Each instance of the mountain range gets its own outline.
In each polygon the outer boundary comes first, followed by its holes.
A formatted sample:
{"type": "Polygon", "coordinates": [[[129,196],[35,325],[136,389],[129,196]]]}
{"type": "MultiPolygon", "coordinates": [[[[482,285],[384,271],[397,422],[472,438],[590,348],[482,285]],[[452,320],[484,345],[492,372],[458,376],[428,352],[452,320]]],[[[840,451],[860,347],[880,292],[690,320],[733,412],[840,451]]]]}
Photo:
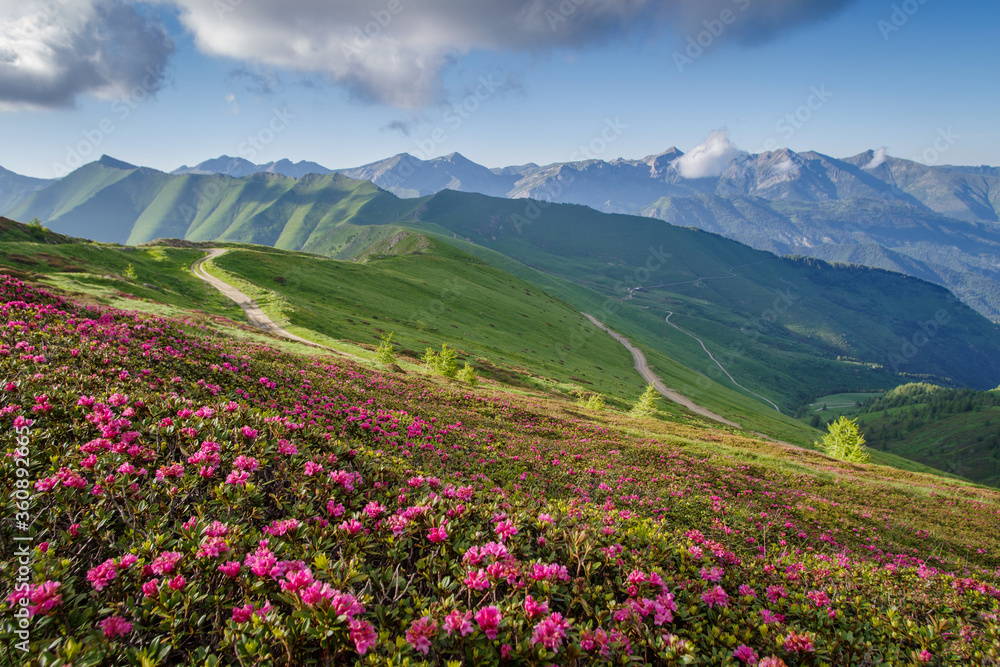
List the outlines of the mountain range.
{"type": "Polygon", "coordinates": [[[335,171],[356,179],[367,180],[400,197],[420,197],[448,189],[511,198],[530,198],[565,203],[583,204],[608,213],[637,213],[663,197],[706,195],[742,195],[774,200],[819,201],[870,198],[906,203],[960,220],[1000,221],[1000,167],[929,166],[887,155],[882,149],[840,159],[811,151],[799,153],[785,149],[756,154],[738,154],[718,168],[719,174],[703,178],[684,178],[677,161],[686,155],[675,147],[637,160],[619,158],[609,161],[594,159],[541,166],[533,163],[491,169],[476,163],[457,153],[425,160],[404,153],[358,167],[331,169],[312,162],[283,160],[256,165],[242,158],[223,156],[190,167],[184,166],[171,173],[223,174],[240,177],[263,171],[298,178],[308,173],[327,174],[335,171]]]}
{"type": "MultiPolygon", "coordinates": [[[[730,383],[718,370],[724,366],[737,388],[789,411],[810,398],[838,390],[889,388],[903,381],[919,380],[989,389],[1000,383],[1000,338],[997,327],[954,299],[949,292],[928,282],[879,270],[778,257],[708,233],[641,216],[603,213],[585,206],[495,197],[446,189],[420,198],[400,198],[376,185],[335,172],[292,178],[265,171],[238,178],[216,174],[169,174],[103,157],[24,199],[11,216],[23,220],[38,217],[54,232],[132,246],[159,238],[250,243],[344,259],[374,259],[394,252],[400,232],[415,232],[443,241],[528,282],[648,344],[652,363],[678,363],[697,370],[703,376],[730,383]],[[912,351],[914,337],[930,325],[934,335],[912,351]],[[705,350],[715,350],[715,364],[705,350]]],[[[689,392],[696,401],[699,387],[688,376],[689,392]]]]}
{"type": "MultiPolygon", "coordinates": [[[[145,184],[127,195],[132,179],[126,177],[115,192],[90,200],[106,183],[100,179],[88,185],[75,173],[66,177],[70,184],[38,192],[60,182],[32,179],[0,171],[0,212],[22,220],[37,217],[51,225],[80,221],[94,238],[139,242],[149,240],[147,231],[163,224],[176,235],[197,234],[198,219],[174,214],[204,208],[214,194],[230,187],[219,180],[205,182],[195,177],[286,177],[305,180],[312,192],[337,179],[318,179],[336,174],[367,181],[402,198],[421,198],[447,189],[499,197],[582,204],[603,212],[637,214],[710,231],[775,254],[806,256],[897,271],[943,285],[989,319],[1000,323],[1000,205],[1000,169],[993,167],[928,166],[887,155],[880,149],[840,160],[814,152],[797,153],[786,149],[755,155],[735,154],[710,178],[684,178],[678,163],[686,154],[675,148],[638,160],[590,160],[541,166],[532,163],[489,170],[457,153],[425,161],[405,153],[359,167],[333,170],[313,162],[281,160],[258,165],[239,157],[223,156],[171,172],[193,180],[176,180],[137,225],[131,224],[145,184]],[[161,219],[157,211],[164,206],[175,210],[161,219]]],[[[244,205],[229,223],[210,213],[209,237],[232,224],[247,224],[264,209],[244,205]]],[[[293,187],[279,180],[247,183],[249,190],[293,187]]],[[[143,178],[165,183],[166,174],[145,169],[143,178]]],[[[104,156],[99,163],[132,166],[104,156]]],[[[282,207],[268,207],[268,216],[281,216],[282,207]]]]}

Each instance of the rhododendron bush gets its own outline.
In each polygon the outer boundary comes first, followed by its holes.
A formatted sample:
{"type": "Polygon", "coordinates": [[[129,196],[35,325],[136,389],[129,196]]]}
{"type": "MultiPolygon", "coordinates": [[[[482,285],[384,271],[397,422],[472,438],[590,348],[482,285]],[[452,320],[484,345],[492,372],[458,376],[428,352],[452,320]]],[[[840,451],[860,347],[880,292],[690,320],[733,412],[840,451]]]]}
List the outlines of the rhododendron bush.
{"type": "Polygon", "coordinates": [[[553,409],[554,400],[525,398],[377,371],[333,358],[303,358],[227,338],[196,324],[74,304],[6,276],[0,285],[0,375],[4,502],[0,659],[40,665],[193,664],[612,664],[811,665],[832,664],[999,664],[998,493],[921,477],[923,493],[906,493],[914,477],[880,468],[842,465],[738,436],[694,428],[636,436],[636,421],[590,421],[553,409]],[[16,524],[18,479],[30,482],[30,528],[16,524]],[[12,557],[26,543],[28,557],[12,557]]]}

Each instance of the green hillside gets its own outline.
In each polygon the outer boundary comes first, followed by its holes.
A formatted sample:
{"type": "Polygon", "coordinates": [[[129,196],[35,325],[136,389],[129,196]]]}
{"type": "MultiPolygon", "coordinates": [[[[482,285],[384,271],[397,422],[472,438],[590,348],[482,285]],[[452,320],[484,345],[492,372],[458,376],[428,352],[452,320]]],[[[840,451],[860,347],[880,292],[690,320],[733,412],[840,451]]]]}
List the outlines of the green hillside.
{"type": "Polygon", "coordinates": [[[789,410],[830,391],[854,391],[897,386],[899,377],[940,378],[936,382],[988,388],[1000,377],[1000,338],[997,327],[954,299],[944,288],[881,270],[831,265],[813,260],[780,258],[707,233],[675,227],[645,218],[602,214],[582,206],[534,204],[445,191],[429,199],[418,213],[423,226],[490,248],[519,263],[524,276],[582,310],[597,309],[615,326],[683,364],[722,382],[729,381],[691,335],[698,336],[740,383],[789,410]],[[682,331],[663,322],[669,312],[682,331]],[[915,337],[920,346],[914,354],[906,344],[915,337]],[[935,330],[928,339],[921,327],[935,330]]]}
{"type": "Polygon", "coordinates": [[[716,233],[758,249],[781,255],[803,255],[834,262],[852,263],[904,273],[947,287],[967,304],[994,321],[1000,321],[1000,229],[995,222],[956,220],[917,205],[874,199],[845,199],[814,202],[762,199],[757,197],[701,195],[692,197],[666,197],[643,209],[643,214],[678,225],[690,226],[716,233]]]}
{"type": "Polygon", "coordinates": [[[909,380],[986,389],[1000,382],[1000,338],[995,327],[936,286],[883,271],[779,258],[709,234],[642,217],[602,214],[586,207],[494,198],[446,190],[423,199],[401,200],[371,184],[332,174],[294,179],[263,173],[240,179],[214,175],[169,175],[103,158],[23,202],[22,215],[37,215],[56,230],[89,230],[102,223],[97,213],[105,201],[115,203],[107,225],[120,242],[138,243],[160,237],[262,244],[352,260],[407,251],[407,240],[397,249],[400,229],[420,231],[477,256],[609,324],[647,349],[655,366],[684,366],[698,373],[685,381],[687,391],[712,401],[716,381],[755,402],[790,413],[816,397],[835,392],[887,389],[909,380]],[[126,208],[134,219],[124,231],[126,208]]]}
{"type": "MultiPolygon", "coordinates": [[[[398,229],[376,248],[379,258],[361,264],[257,246],[222,244],[230,249],[211,270],[251,294],[271,317],[299,335],[369,359],[372,346],[383,333],[393,332],[399,354],[412,358],[421,355],[425,347],[448,343],[473,364],[478,375],[507,387],[533,389],[565,397],[572,392],[605,394],[611,408],[627,409],[643,388],[626,350],[563,303],[533,286],[445,243],[398,229]]],[[[267,339],[252,329],[235,330],[235,323],[245,321],[242,311],[190,273],[189,265],[204,254],[198,243],[184,242],[138,247],[83,242],[43,232],[55,245],[22,241],[35,232],[10,220],[0,239],[0,268],[23,276],[42,276],[49,285],[106,305],[192,319],[191,307],[225,320],[194,318],[241,338],[267,339]],[[135,278],[126,278],[130,266],[135,278]]],[[[818,438],[818,431],[779,413],[757,400],[713,382],[652,348],[646,348],[649,363],[666,384],[714,411],[739,422],[746,431],[764,433],[781,440],[809,446],[818,438]]],[[[876,462],[915,472],[935,472],[930,468],[886,452],[873,452],[876,462]]],[[[701,421],[672,402],[660,401],[660,414],[678,423],[701,421]]],[[[300,346],[274,341],[292,350],[300,346]]]]}
{"type": "Polygon", "coordinates": [[[984,484],[1000,486],[1000,391],[979,392],[967,389],[951,389],[923,383],[910,383],[896,388],[879,398],[866,401],[860,407],[844,412],[849,416],[857,418],[869,446],[875,450],[892,453],[984,484]]]}
{"type": "Polygon", "coordinates": [[[218,175],[169,175],[152,169],[140,168],[105,157],[99,161],[86,165],[49,187],[26,198],[10,215],[23,221],[37,216],[53,231],[73,234],[100,241],[137,244],[160,238],[176,238],[250,243],[328,254],[337,252],[338,228],[349,220],[360,224],[391,221],[410,206],[369,183],[346,178],[338,174],[311,175],[298,179],[263,172],[242,179],[218,175]]]}

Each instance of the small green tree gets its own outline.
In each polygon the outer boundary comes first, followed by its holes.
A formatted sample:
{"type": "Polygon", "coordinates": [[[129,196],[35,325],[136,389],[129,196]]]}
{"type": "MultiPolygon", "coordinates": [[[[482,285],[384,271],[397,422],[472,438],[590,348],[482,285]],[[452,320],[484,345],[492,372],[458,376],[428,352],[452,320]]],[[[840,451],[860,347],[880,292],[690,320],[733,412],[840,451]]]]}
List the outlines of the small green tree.
{"type": "Polygon", "coordinates": [[[657,409],[656,407],[659,397],[659,393],[653,385],[649,384],[643,393],[633,407],[629,414],[634,417],[650,417],[656,414],[657,409]]]}
{"type": "Polygon", "coordinates": [[[33,230],[43,230],[42,224],[39,218],[33,217],[26,225],[33,230]]]}
{"type": "Polygon", "coordinates": [[[457,374],[458,379],[471,385],[475,385],[478,383],[478,379],[472,366],[467,361],[463,368],[457,374]]]}
{"type": "Polygon", "coordinates": [[[443,376],[447,378],[454,378],[459,370],[457,360],[457,352],[446,344],[442,344],[441,350],[437,356],[437,371],[443,376]]]}
{"type": "Polygon", "coordinates": [[[438,364],[438,354],[431,347],[427,347],[425,351],[425,355],[421,358],[425,365],[425,370],[428,372],[436,372],[438,364]]]}
{"type": "Polygon", "coordinates": [[[126,281],[131,282],[135,282],[137,278],[137,274],[132,264],[129,263],[124,270],[123,275],[126,281]]]}
{"type": "Polygon", "coordinates": [[[455,378],[459,370],[457,359],[457,352],[446,344],[442,344],[440,352],[435,352],[432,348],[428,347],[423,358],[426,369],[430,372],[435,372],[447,378],[455,378]]]}
{"type": "Polygon", "coordinates": [[[388,365],[394,363],[396,358],[393,343],[392,344],[393,332],[382,335],[379,345],[376,350],[375,357],[376,362],[383,365],[388,365]]]}
{"type": "Polygon", "coordinates": [[[594,393],[589,395],[583,403],[583,407],[590,410],[601,411],[605,408],[606,404],[605,397],[599,393],[594,393]]]}
{"type": "Polygon", "coordinates": [[[845,416],[842,416],[828,425],[828,432],[823,438],[822,443],[818,443],[826,454],[834,458],[856,463],[865,463],[871,458],[865,447],[865,438],[860,432],[856,419],[849,419],[845,416]]]}

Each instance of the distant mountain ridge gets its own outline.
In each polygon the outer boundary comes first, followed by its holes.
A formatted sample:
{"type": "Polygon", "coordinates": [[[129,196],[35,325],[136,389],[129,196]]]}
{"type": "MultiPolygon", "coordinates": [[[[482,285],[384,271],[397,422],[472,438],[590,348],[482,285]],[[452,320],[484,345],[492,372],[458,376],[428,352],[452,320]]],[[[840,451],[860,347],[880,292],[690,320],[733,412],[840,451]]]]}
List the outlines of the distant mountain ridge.
{"type": "Polygon", "coordinates": [[[31,194],[48,186],[54,181],[46,179],[35,178],[21,175],[0,167],[0,212],[11,209],[31,194]]]}
{"type": "Polygon", "coordinates": [[[661,198],[703,195],[743,195],[775,200],[821,201],[863,198],[905,202],[957,219],[1000,221],[1000,166],[929,166],[870,150],[841,160],[813,151],[799,153],[786,149],[733,157],[717,177],[685,179],[674,163],[685,154],[673,146],[662,153],[638,159],[589,160],[543,165],[532,164],[489,169],[457,153],[425,160],[403,153],[357,167],[330,169],[314,162],[282,160],[256,165],[244,159],[224,156],[191,167],[184,166],[171,173],[217,173],[240,177],[263,171],[298,178],[310,173],[327,174],[336,171],[354,179],[368,180],[400,197],[421,197],[447,189],[511,198],[530,198],[587,205],[605,212],[636,213],[661,198]]]}
{"type": "Polygon", "coordinates": [[[309,174],[316,174],[325,175],[334,171],[316,163],[304,160],[294,163],[287,159],[283,159],[261,164],[255,164],[243,158],[224,155],[217,158],[204,161],[192,167],[184,165],[169,173],[176,175],[189,174],[221,174],[239,178],[260,172],[272,173],[295,178],[300,178],[309,174]]]}
{"type": "MultiPolygon", "coordinates": [[[[514,199],[524,198],[585,205],[606,213],[636,214],[659,218],[676,225],[699,227],[777,254],[796,254],[899,271],[944,285],[989,318],[1000,323],[1000,252],[995,233],[1000,224],[1000,168],[987,166],[928,166],[886,155],[881,149],[838,160],[814,151],[799,153],[785,149],[754,155],[736,154],[713,177],[686,179],[676,165],[685,153],[672,148],[641,159],[587,160],[546,165],[529,164],[489,169],[455,153],[425,161],[406,153],[358,167],[333,170],[314,162],[281,160],[257,165],[239,157],[224,156],[173,171],[173,176],[250,178],[254,176],[308,180],[314,188],[318,177],[336,174],[368,182],[402,198],[423,197],[450,190],[514,199]]],[[[27,179],[0,172],[0,213],[25,220],[35,216],[47,222],[105,216],[104,229],[92,231],[101,239],[135,197],[124,193],[83,204],[90,196],[87,188],[71,196],[74,212],[43,203],[66,189],[60,183],[27,179]]],[[[205,204],[199,185],[172,185],[183,190],[189,210],[205,204]]],[[[191,220],[176,217],[170,228],[185,231],[191,220]]],[[[140,231],[149,227],[144,220],[127,239],[144,238],[140,231]]],[[[105,156],[100,164],[134,167],[105,156]]],[[[255,209],[244,208],[236,217],[251,215],[255,209]]],[[[211,228],[216,230],[224,221],[214,219],[211,228]]],[[[217,182],[209,187],[209,194],[221,187],[217,182]]],[[[80,180],[75,172],[65,178],[80,180]]]]}

